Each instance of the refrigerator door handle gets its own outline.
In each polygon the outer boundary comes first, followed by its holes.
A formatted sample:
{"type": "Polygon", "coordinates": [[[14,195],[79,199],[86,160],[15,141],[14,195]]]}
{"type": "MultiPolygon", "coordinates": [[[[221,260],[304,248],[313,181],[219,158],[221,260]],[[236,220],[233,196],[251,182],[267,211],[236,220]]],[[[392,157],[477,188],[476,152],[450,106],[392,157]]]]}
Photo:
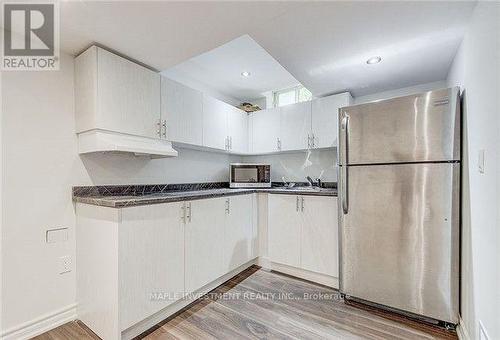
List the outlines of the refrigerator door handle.
{"type": "Polygon", "coordinates": [[[341,153],[340,157],[341,164],[340,168],[341,174],[341,195],[342,209],[344,214],[348,214],[348,169],[347,165],[348,159],[348,141],[349,121],[349,117],[345,112],[341,120],[342,146],[340,149],[341,153]]]}
{"type": "Polygon", "coordinates": [[[341,198],[343,214],[347,214],[349,206],[348,205],[348,167],[346,166],[340,166],[339,168],[341,172],[341,198]]]}
{"type": "Polygon", "coordinates": [[[340,161],[342,165],[347,165],[348,157],[348,140],[349,120],[349,116],[345,113],[341,121],[341,131],[342,137],[341,135],[342,141],[341,139],[342,144],[340,150],[341,152],[340,157],[340,161]]]}

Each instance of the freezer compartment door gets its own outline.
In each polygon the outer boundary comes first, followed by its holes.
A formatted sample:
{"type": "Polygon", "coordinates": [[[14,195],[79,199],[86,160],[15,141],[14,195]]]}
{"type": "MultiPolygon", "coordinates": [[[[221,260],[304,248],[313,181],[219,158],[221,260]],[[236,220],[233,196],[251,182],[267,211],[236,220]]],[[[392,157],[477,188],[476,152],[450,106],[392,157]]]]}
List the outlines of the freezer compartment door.
{"type": "Polygon", "coordinates": [[[428,92],[421,94],[343,108],[339,112],[339,142],[340,164],[374,164],[412,162],[460,160],[460,116],[458,88],[452,88],[428,92]]]}
{"type": "MultiPolygon", "coordinates": [[[[340,215],[341,262],[340,285],[341,291],[347,295],[416,314],[453,323],[458,323],[459,283],[459,176],[460,168],[458,163],[427,163],[369,166],[353,166],[340,169],[346,184],[348,204],[339,207],[340,215]]],[[[341,202],[345,195],[341,192],[341,202]]]]}

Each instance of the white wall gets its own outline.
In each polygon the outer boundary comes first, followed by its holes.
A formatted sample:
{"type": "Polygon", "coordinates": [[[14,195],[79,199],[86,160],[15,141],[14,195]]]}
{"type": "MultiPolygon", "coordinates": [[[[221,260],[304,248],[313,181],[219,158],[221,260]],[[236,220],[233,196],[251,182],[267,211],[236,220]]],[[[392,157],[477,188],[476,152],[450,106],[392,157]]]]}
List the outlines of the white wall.
{"type": "Polygon", "coordinates": [[[3,210],[2,249],[3,268],[2,277],[2,330],[9,329],[75,303],[75,271],[61,275],[58,272],[58,257],[65,255],[74,256],[75,249],[74,232],[74,214],[71,199],[71,186],[75,184],[91,184],[77,153],[74,131],[73,88],[73,59],[63,55],[61,59],[61,71],[31,72],[4,72],[2,76],[2,119],[3,149],[2,206],[3,210]],[[50,244],[45,243],[45,229],[65,226],[69,228],[69,238],[66,242],[50,244]]]}
{"type": "Polygon", "coordinates": [[[302,152],[271,155],[255,156],[249,156],[243,157],[243,162],[248,162],[267,163],[271,164],[272,181],[277,181],[281,182],[283,176],[289,181],[305,182],[307,176],[311,176],[315,180],[323,173],[321,177],[322,181],[337,182],[336,150],[314,150],[310,152],[306,151],[302,152]]]}
{"type": "Polygon", "coordinates": [[[383,99],[387,99],[395,97],[410,95],[442,88],[446,88],[447,84],[445,80],[441,80],[443,81],[439,81],[428,83],[420,84],[408,87],[392,90],[381,92],[363,96],[355,97],[354,100],[354,104],[360,104],[383,99]]]}
{"type": "Polygon", "coordinates": [[[475,10],[465,36],[449,72],[448,81],[449,86],[461,85],[463,92],[463,123],[462,190],[463,194],[462,205],[462,247],[461,316],[471,339],[479,339],[479,322],[483,325],[490,340],[500,339],[500,3],[479,2],[475,10]],[[485,174],[479,173],[477,165],[479,150],[485,150],[485,174]]]}
{"type": "Polygon", "coordinates": [[[171,183],[228,180],[228,162],[241,159],[221,154],[216,154],[180,149],[178,158],[152,160],[124,155],[100,154],[78,157],[74,128],[73,57],[61,54],[61,71],[31,72],[1,72],[2,116],[1,127],[3,156],[2,197],[3,222],[1,251],[2,265],[1,334],[18,328],[43,316],[51,315],[64,308],[73,306],[75,302],[75,271],[60,275],[58,271],[59,256],[75,254],[74,228],[75,224],[74,208],[71,199],[71,187],[77,185],[145,183],[171,183]],[[49,244],[45,243],[45,230],[62,226],[69,227],[69,239],[65,242],[49,244]]]}
{"type": "Polygon", "coordinates": [[[240,162],[241,158],[237,156],[230,156],[226,154],[200,151],[182,148],[175,148],[179,153],[178,157],[152,160],[146,157],[137,157],[133,155],[105,154],[83,155],[82,159],[85,167],[94,185],[115,184],[150,184],[175,183],[224,182],[229,180],[229,162],[240,162]]]}

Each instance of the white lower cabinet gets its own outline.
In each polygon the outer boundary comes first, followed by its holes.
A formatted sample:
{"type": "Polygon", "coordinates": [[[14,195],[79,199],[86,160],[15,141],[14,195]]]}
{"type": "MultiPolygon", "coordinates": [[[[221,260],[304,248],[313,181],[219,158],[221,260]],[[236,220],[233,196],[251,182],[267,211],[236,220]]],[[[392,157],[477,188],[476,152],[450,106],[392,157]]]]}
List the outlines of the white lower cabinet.
{"type": "Polygon", "coordinates": [[[252,205],[253,203],[253,195],[242,195],[240,196],[232,196],[225,199],[225,210],[226,216],[224,226],[224,240],[223,244],[224,254],[224,269],[226,272],[231,271],[249,261],[254,257],[254,244],[256,241],[254,238],[253,213],[252,205]]]}
{"type": "Polygon", "coordinates": [[[215,198],[213,199],[197,200],[186,202],[185,247],[185,264],[186,292],[193,292],[224,274],[223,259],[224,226],[225,214],[225,198],[215,198]]]}
{"type": "Polygon", "coordinates": [[[307,270],[313,272],[338,278],[338,232],[337,209],[337,197],[297,195],[284,195],[270,194],[268,201],[268,249],[269,259],[273,262],[307,270]]]}
{"type": "Polygon", "coordinates": [[[295,267],[300,267],[300,247],[301,217],[299,206],[300,206],[300,196],[292,195],[274,195],[270,194],[268,201],[268,254],[271,261],[295,267]]]}
{"type": "Polygon", "coordinates": [[[122,221],[118,231],[119,235],[119,308],[121,329],[125,329],[164,308],[183,296],[184,288],[184,227],[181,222],[181,203],[170,203],[164,204],[139,206],[122,209],[121,216],[122,221]]]}
{"type": "Polygon", "coordinates": [[[169,315],[183,307],[177,303],[187,294],[195,292],[251,260],[256,254],[253,247],[256,242],[253,207],[255,195],[236,196],[119,208],[111,208],[78,203],[76,207],[77,221],[77,294],[79,318],[103,339],[120,339],[125,334],[135,336],[158,322],[150,318],[156,314],[168,310],[169,315]]]}
{"type": "Polygon", "coordinates": [[[302,216],[301,245],[301,268],[331,276],[338,277],[338,229],[337,206],[337,199],[333,197],[313,196],[302,196],[301,201],[303,200],[302,216]]]}
{"type": "Polygon", "coordinates": [[[176,312],[189,303],[193,292],[205,292],[214,287],[226,275],[257,257],[265,247],[262,242],[267,242],[267,255],[270,261],[292,269],[289,274],[301,277],[302,273],[310,273],[303,278],[334,286],[338,275],[337,212],[336,197],[269,194],[266,207],[259,205],[267,219],[257,209],[258,200],[256,193],[217,198],[119,208],[112,208],[76,203],[77,225],[77,297],[79,318],[103,339],[132,338],[157,323],[159,314],[164,318],[176,312]],[[259,243],[263,249],[256,248],[259,243]]]}

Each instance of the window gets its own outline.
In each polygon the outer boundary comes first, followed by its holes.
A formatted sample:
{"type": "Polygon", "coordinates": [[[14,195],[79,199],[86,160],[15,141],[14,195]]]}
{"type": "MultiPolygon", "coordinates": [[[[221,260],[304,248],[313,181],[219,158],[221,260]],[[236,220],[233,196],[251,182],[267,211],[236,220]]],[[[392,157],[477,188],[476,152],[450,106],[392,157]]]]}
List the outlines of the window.
{"type": "Polygon", "coordinates": [[[274,92],[274,107],[276,107],[312,100],[312,93],[307,89],[301,85],[299,86],[274,92]]]}

